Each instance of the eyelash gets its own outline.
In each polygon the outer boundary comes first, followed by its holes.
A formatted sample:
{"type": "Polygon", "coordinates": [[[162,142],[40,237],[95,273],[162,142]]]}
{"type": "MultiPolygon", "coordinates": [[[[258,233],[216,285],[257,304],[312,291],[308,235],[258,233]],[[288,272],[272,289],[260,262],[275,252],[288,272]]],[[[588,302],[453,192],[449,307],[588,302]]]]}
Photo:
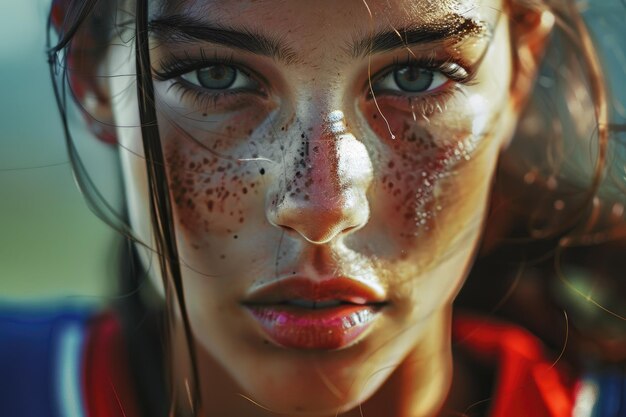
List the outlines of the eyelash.
{"type": "Polygon", "coordinates": [[[181,101],[191,94],[194,105],[200,108],[206,108],[215,107],[224,99],[238,95],[243,91],[260,95],[265,97],[265,92],[261,90],[229,90],[209,92],[202,88],[183,80],[181,76],[192,71],[199,70],[214,65],[220,65],[231,66],[235,68],[246,76],[258,80],[262,78],[255,74],[243,65],[235,61],[232,55],[223,55],[216,53],[211,57],[206,56],[204,50],[200,50],[200,59],[191,56],[186,52],[183,58],[171,55],[161,59],[159,63],[160,69],[153,69],[153,73],[156,80],[165,81],[175,79],[168,89],[175,89],[179,91],[181,101]]]}
{"type": "MultiPolygon", "coordinates": [[[[457,84],[466,85],[474,85],[475,81],[476,72],[473,67],[460,63],[450,58],[442,59],[436,59],[435,57],[423,58],[417,58],[412,55],[408,55],[404,60],[396,59],[393,64],[385,68],[372,77],[366,86],[368,99],[372,99],[374,95],[378,94],[374,86],[380,81],[393,74],[397,70],[409,67],[422,69],[428,71],[442,73],[448,80],[457,84]]],[[[436,92],[428,92],[411,94],[407,92],[404,94],[394,94],[399,97],[404,97],[408,99],[421,98],[436,94],[436,92]]]]}
{"type": "Polygon", "coordinates": [[[404,60],[395,59],[393,65],[385,70],[381,71],[381,75],[388,74],[389,72],[402,67],[416,67],[431,71],[439,71],[453,81],[463,84],[467,84],[473,81],[475,74],[474,68],[464,62],[456,60],[451,57],[447,57],[443,59],[439,59],[434,56],[426,57],[417,57],[409,53],[404,60]],[[463,71],[466,75],[459,75],[459,71],[463,71]]]}
{"type": "Polygon", "coordinates": [[[437,111],[445,111],[449,99],[453,98],[457,94],[464,94],[463,86],[475,85],[476,67],[451,58],[439,59],[435,57],[418,58],[408,53],[405,59],[395,59],[393,64],[380,71],[369,80],[366,87],[366,100],[372,100],[383,94],[393,100],[400,100],[410,110],[415,120],[418,116],[427,119],[437,111]],[[377,92],[374,86],[378,82],[389,76],[395,71],[407,67],[415,67],[429,71],[440,72],[453,83],[453,86],[443,87],[451,83],[449,82],[431,92],[411,94],[396,94],[388,92],[377,92]]]}
{"type": "Polygon", "coordinates": [[[242,67],[234,60],[232,55],[221,55],[216,52],[211,59],[206,54],[204,50],[200,50],[200,58],[194,58],[186,52],[184,57],[178,57],[172,54],[160,60],[159,65],[160,69],[153,69],[156,80],[163,81],[168,80],[182,75],[191,71],[198,70],[208,66],[217,64],[235,66],[239,69],[242,67]]]}
{"type": "MultiPolygon", "coordinates": [[[[434,57],[418,58],[408,53],[405,59],[395,59],[393,64],[380,71],[368,82],[366,96],[368,100],[378,96],[380,92],[375,91],[373,87],[376,83],[399,69],[409,67],[417,67],[428,71],[439,72],[456,84],[453,88],[440,88],[436,91],[413,95],[384,93],[397,99],[405,99],[413,112],[415,104],[419,106],[419,112],[422,117],[432,113],[437,109],[444,108],[447,101],[456,92],[461,89],[459,85],[473,85],[476,74],[475,69],[471,66],[460,63],[451,58],[439,59],[434,57]]],[[[200,49],[200,58],[193,58],[187,52],[183,58],[171,55],[162,59],[159,64],[160,69],[152,69],[156,80],[163,81],[176,79],[169,88],[174,88],[178,90],[182,101],[191,94],[194,105],[203,108],[215,107],[224,99],[241,94],[243,90],[229,90],[208,92],[204,89],[181,79],[184,74],[213,65],[221,65],[232,66],[245,75],[257,80],[262,79],[252,71],[234,60],[232,55],[221,55],[216,52],[211,59],[200,49]]],[[[248,93],[256,93],[264,96],[265,92],[261,90],[244,90],[248,93]]]]}

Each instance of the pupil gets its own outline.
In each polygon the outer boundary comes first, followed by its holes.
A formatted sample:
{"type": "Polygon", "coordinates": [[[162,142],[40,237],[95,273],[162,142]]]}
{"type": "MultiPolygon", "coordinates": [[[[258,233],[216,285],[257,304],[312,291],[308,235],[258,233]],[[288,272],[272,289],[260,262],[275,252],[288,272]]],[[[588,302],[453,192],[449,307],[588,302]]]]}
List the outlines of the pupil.
{"type": "Polygon", "coordinates": [[[220,80],[226,77],[226,70],[221,66],[215,66],[209,69],[211,77],[217,80],[220,80]]]}
{"type": "Polygon", "coordinates": [[[422,92],[427,90],[432,85],[434,73],[431,71],[416,67],[405,67],[394,72],[394,77],[397,84],[402,90],[409,92],[422,92]]]}
{"type": "Polygon", "coordinates": [[[197,71],[198,80],[203,87],[210,89],[224,89],[228,88],[234,84],[236,77],[236,71],[233,67],[222,65],[214,65],[197,71]]]}

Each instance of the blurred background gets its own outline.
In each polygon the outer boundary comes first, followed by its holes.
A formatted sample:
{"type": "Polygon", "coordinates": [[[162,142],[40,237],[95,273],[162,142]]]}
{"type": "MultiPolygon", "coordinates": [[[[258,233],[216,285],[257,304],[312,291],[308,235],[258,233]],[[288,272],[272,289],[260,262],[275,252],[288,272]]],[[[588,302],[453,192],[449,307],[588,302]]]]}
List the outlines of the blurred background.
{"type": "MultiPolygon", "coordinates": [[[[2,129],[0,138],[0,301],[39,300],[53,298],[63,302],[92,303],[101,304],[114,286],[116,274],[116,234],[91,213],[74,183],[65,148],[61,125],[52,90],[45,50],[45,23],[50,0],[26,0],[22,1],[0,0],[0,84],[0,118],[2,129]]],[[[95,155],[85,161],[101,181],[100,186],[112,195],[118,196],[114,150],[94,140],[84,132],[77,131],[77,142],[86,148],[84,154],[95,155]]]]}

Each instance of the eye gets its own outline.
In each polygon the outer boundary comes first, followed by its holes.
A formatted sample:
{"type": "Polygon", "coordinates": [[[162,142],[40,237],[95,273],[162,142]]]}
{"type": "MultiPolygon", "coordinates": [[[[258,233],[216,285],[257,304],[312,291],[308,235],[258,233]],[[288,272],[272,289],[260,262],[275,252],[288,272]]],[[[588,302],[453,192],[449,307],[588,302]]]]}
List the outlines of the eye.
{"type": "Polygon", "coordinates": [[[258,83],[241,70],[234,66],[222,64],[215,64],[203,68],[186,73],[181,75],[181,78],[190,83],[208,90],[250,90],[258,87],[258,83]]]}
{"type": "Polygon", "coordinates": [[[411,94],[424,93],[435,90],[445,84],[450,80],[446,75],[439,71],[427,69],[412,65],[407,66],[399,66],[390,71],[377,80],[373,85],[374,92],[384,92],[407,93],[411,94]]]}

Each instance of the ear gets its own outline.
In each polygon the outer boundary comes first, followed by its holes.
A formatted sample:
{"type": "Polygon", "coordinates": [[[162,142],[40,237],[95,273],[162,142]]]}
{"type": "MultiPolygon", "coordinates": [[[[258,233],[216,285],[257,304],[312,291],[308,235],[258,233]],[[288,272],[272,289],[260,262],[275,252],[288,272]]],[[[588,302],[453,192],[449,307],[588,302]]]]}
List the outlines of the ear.
{"type": "Polygon", "coordinates": [[[548,43],[549,37],[555,22],[555,15],[544,6],[535,1],[521,0],[514,0],[509,2],[510,34],[512,44],[513,62],[513,75],[511,85],[511,94],[514,110],[521,111],[529,97],[534,84],[538,69],[548,43]]]}
{"type": "Polygon", "coordinates": [[[100,29],[91,25],[92,12],[87,14],[75,12],[80,9],[75,0],[54,0],[51,7],[50,18],[51,24],[61,39],[71,36],[71,41],[66,44],[64,68],[72,95],[80,110],[87,127],[95,136],[107,143],[116,143],[116,133],[111,106],[111,100],[106,81],[102,69],[107,50],[107,42],[100,29]]]}

